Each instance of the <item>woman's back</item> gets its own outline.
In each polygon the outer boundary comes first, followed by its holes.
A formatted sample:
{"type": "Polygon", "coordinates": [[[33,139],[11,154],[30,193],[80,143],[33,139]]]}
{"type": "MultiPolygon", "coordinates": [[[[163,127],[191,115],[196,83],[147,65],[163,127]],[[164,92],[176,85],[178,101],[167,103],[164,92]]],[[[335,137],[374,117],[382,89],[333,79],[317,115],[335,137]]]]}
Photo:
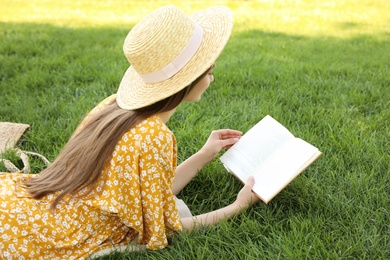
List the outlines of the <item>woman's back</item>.
{"type": "MultiPolygon", "coordinates": [[[[125,245],[132,241],[138,232],[138,239],[153,249],[161,248],[167,245],[167,232],[174,230],[181,230],[181,225],[171,190],[165,188],[172,186],[174,171],[176,164],[176,144],[173,134],[157,116],[152,116],[136,126],[125,134],[117,144],[111,158],[105,164],[97,184],[88,196],[79,198],[67,196],[56,206],[55,213],[49,208],[57,194],[51,194],[39,200],[32,199],[22,184],[27,179],[33,175],[17,174],[1,174],[0,179],[2,184],[0,192],[2,200],[0,207],[0,235],[3,241],[3,247],[0,247],[0,255],[9,255],[15,257],[21,254],[27,258],[32,258],[44,255],[47,259],[73,257],[87,257],[90,253],[114,246],[125,245]]],[[[97,109],[103,109],[107,100],[98,105],[97,109]]],[[[91,115],[86,117],[81,126],[89,119],[91,115]]]]}

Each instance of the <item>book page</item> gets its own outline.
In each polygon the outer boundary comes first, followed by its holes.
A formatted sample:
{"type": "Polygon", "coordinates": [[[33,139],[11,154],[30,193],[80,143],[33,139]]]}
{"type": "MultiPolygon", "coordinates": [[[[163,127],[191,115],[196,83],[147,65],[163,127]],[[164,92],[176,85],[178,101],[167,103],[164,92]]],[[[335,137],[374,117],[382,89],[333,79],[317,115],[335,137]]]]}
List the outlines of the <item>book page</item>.
{"type": "Polygon", "coordinates": [[[232,173],[244,183],[245,183],[259,165],[264,164],[273,153],[279,149],[290,140],[295,138],[286,128],[270,116],[268,115],[242,136],[240,140],[221,156],[220,159],[228,171],[232,173]]]}
{"type": "Polygon", "coordinates": [[[255,171],[255,183],[252,190],[265,202],[267,203],[305,169],[316,159],[322,154],[318,149],[312,145],[296,137],[295,139],[291,140],[281,149],[270,158],[265,164],[258,167],[255,171]]]}

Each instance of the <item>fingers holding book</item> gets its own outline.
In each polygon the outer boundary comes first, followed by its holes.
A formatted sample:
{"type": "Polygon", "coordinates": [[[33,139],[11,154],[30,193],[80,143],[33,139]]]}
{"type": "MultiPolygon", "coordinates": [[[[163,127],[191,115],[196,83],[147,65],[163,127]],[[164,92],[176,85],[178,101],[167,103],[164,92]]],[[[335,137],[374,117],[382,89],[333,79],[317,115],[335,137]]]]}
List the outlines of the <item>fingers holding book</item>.
{"type": "Polygon", "coordinates": [[[205,144],[200,151],[204,152],[204,153],[208,154],[209,158],[213,159],[221,150],[230,148],[233,145],[241,138],[243,132],[239,131],[230,129],[219,129],[221,130],[216,130],[212,131],[208,139],[205,144]]]}
{"type": "Polygon", "coordinates": [[[235,202],[239,207],[244,208],[252,205],[260,201],[259,197],[252,191],[255,181],[254,176],[250,176],[247,181],[243,188],[242,188],[238,194],[235,202]]]}

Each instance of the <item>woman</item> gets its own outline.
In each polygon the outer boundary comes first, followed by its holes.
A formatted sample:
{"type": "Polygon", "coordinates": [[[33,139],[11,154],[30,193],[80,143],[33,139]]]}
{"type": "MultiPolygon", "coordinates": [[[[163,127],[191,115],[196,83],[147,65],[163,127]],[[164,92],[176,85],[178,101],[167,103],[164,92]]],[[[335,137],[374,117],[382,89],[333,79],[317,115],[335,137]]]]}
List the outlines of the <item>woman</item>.
{"type": "Polygon", "coordinates": [[[214,79],[212,73],[214,64],[229,38],[232,27],[232,16],[230,10],[224,7],[213,7],[188,16],[174,6],[167,6],[158,9],[141,20],[129,33],[124,43],[124,53],[131,65],[122,79],[117,94],[110,96],[89,113],[53,163],[47,169],[36,175],[11,174],[7,173],[0,175],[2,202],[0,206],[0,255],[10,259],[22,257],[31,259],[42,258],[83,259],[96,252],[133,244],[145,245],[149,249],[161,249],[168,245],[167,238],[175,232],[193,228],[200,225],[211,225],[233,216],[259,199],[250,191],[254,182],[252,177],[239,193],[235,202],[223,208],[198,216],[192,216],[185,206],[178,206],[180,202],[175,197],[197,173],[200,169],[214,158],[221,150],[229,147],[239,140],[241,132],[229,129],[213,131],[206,143],[198,152],[176,167],[177,154],[175,137],[165,124],[181,102],[196,102],[214,79]],[[179,215],[179,209],[185,213],[179,215]]]}

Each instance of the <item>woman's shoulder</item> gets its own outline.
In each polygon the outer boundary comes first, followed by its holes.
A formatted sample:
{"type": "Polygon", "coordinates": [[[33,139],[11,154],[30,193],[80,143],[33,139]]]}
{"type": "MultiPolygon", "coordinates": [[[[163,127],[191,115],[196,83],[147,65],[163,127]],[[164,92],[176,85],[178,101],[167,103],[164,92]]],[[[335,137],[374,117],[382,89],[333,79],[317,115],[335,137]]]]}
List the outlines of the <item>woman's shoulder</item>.
{"type": "Polygon", "coordinates": [[[145,134],[150,135],[158,135],[165,134],[174,135],[171,131],[166,125],[160,118],[158,115],[153,115],[143,120],[132,129],[130,131],[133,133],[145,134]]]}
{"type": "Polygon", "coordinates": [[[155,147],[168,146],[170,147],[176,144],[175,136],[165,124],[161,120],[156,114],[145,119],[134,127],[128,130],[121,138],[118,143],[118,147],[127,146],[132,146],[135,151],[137,146],[141,150],[141,148],[150,147],[148,148],[155,147]]]}
{"type": "Polygon", "coordinates": [[[106,98],[93,108],[83,119],[77,128],[75,132],[76,133],[78,133],[91,119],[91,117],[109,105],[113,102],[114,102],[116,98],[116,94],[114,94],[106,98]]]}
{"type": "Polygon", "coordinates": [[[116,98],[116,94],[113,94],[109,96],[102,101],[90,111],[90,114],[93,113],[97,112],[111,104],[116,98]]]}

